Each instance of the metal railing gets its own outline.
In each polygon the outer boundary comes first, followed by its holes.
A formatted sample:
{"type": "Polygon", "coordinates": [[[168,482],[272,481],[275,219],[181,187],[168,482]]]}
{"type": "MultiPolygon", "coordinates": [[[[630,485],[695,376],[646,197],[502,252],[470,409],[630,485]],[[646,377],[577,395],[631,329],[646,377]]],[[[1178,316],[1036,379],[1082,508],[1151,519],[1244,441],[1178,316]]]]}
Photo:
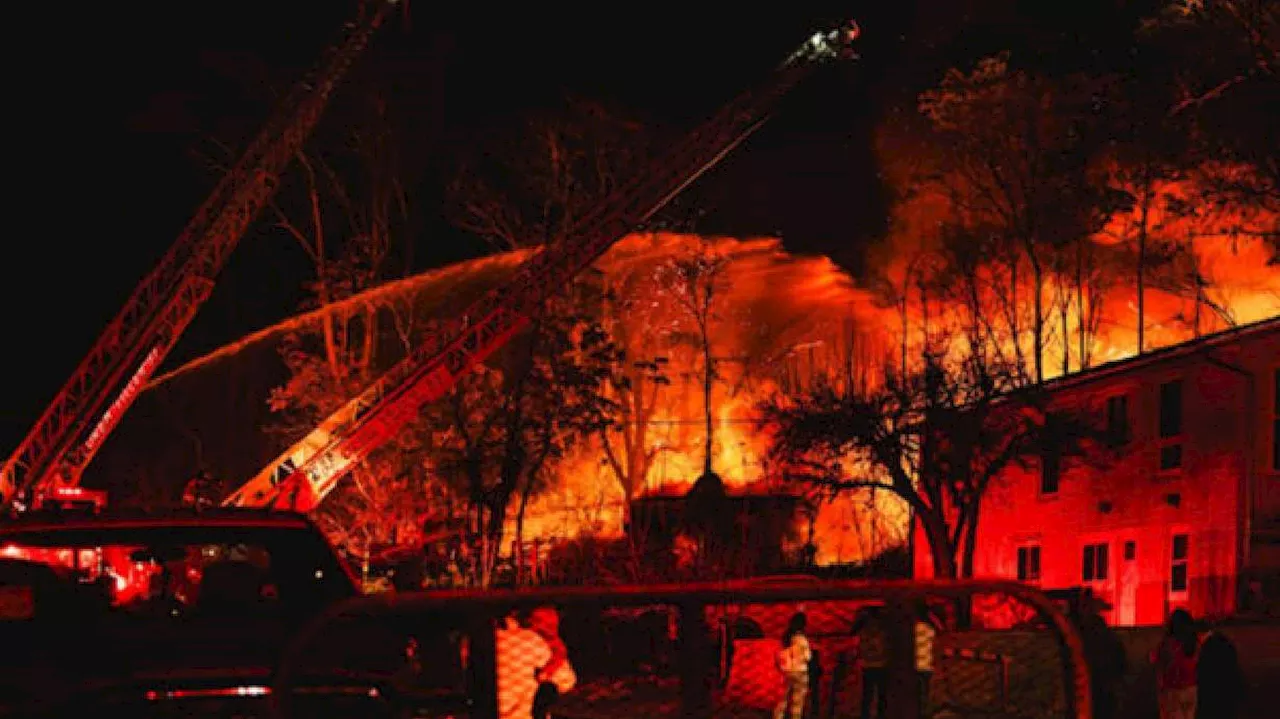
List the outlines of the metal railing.
{"type": "Polygon", "coordinates": [[[336,606],[310,624],[286,649],[273,690],[279,715],[290,716],[290,686],[325,657],[350,669],[373,657],[375,645],[412,640],[414,662],[382,666],[389,693],[420,717],[483,719],[512,716],[570,719],[787,717],[793,719],[960,717],[1090,718],[1089,676],[1080,638],[1068,617],[1039,591],[1016,583],[996,581],[917,582],[808,580],[624,587],[547,588],[504,591],[439,591],[367,597],[336,606]],[[809,662],[787,666],[780,655],[784,631],[797,614],[805,616],[809,662]],[[546,697],[555,698],[547,715],[536,711],[546,697]],[[558,656],[565,656],[572,671],[556,670],[558,656]]]}

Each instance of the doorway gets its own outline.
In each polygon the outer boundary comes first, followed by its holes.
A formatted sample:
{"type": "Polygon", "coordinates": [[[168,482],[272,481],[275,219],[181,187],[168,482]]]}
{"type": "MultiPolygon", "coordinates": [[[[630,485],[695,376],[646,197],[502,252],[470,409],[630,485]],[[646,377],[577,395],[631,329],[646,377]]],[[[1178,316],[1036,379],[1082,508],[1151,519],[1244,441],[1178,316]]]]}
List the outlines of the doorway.
{"type": "Polygon", "coordinates": [[[1137,621],[1138,592],[1140,581],[1137,540],[1132,537],[1123,537],[1121,543],[1121,558],[1118,579],[1115,614],[1115,625],[1120,626],[1135,626],[1137,621]]]}

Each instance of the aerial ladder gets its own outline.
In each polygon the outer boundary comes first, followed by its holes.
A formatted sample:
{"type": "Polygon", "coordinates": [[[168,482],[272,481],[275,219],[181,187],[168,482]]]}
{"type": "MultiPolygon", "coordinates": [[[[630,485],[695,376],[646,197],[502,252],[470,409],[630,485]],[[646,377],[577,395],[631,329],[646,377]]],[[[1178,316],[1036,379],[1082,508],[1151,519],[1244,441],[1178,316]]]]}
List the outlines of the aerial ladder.
{"type": "Polygon", "coordinates": [[[523,263],[509,281],[487,293],[456,317],[446,322],[372,384],[224,500],[224,505],[311,511],[348,472],[415,418],[424,405],[444,397],[464,373],[481,363],[527,325],[549,297],[564,288],[622,237],[641,228],[661,209],[768,121],[778,101],[817,67],[833,59],[853,56],[851,45],[859,30],[853,23],[813,35],[789,56],[760,86],[737,97],[665,154],[617,189],[572,226],[563,241],[542,248],[523,263]]]}
{"type": "Polygon", "coordinates": [[[356,21],[345,24],[342,40],[330,46],[315,67],[290,90],[236,163],[228,170],[157,265],[142,281],[11,456],[0,466],[0,499],[6,505],[19,496],[45,491],[49,487],[76,487],[83,472],[209,296],[216,277],[251,223],[275,193],[281,175],[304,145],[344,75],[360,55],[397,0],[376,0],[371,7],[363,7],[356,21]]]}

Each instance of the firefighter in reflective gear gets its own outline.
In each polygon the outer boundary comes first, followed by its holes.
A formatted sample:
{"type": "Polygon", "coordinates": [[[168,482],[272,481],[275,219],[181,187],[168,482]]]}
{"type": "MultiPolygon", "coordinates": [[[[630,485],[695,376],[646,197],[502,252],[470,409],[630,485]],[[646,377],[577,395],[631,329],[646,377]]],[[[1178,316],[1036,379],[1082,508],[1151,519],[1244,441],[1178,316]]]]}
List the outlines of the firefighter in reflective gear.
{"type": "Polygon", "coordinates": [[[206,509],[217,505],[221,492],[221,485],[210,474],[207,470],[201,470],[196,476],[189,480],[184,489],[182,500],[184,506],[193,507],[197,509],[206,509]]]}

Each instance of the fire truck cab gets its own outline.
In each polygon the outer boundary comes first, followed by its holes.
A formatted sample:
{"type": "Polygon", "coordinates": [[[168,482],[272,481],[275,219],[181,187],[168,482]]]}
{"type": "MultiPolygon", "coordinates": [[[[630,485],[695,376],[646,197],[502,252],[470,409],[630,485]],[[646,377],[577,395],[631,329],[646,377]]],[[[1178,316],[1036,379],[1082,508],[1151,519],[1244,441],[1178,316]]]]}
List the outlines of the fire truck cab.
{"type": "Polygon", "coordinates": [[[61,486],[37,489],[33,495],[32,510],[81,510],[96,513],[105,508],[107,500],[107,492],[103,490],[92,490],[77,486],[61,486]]]}

